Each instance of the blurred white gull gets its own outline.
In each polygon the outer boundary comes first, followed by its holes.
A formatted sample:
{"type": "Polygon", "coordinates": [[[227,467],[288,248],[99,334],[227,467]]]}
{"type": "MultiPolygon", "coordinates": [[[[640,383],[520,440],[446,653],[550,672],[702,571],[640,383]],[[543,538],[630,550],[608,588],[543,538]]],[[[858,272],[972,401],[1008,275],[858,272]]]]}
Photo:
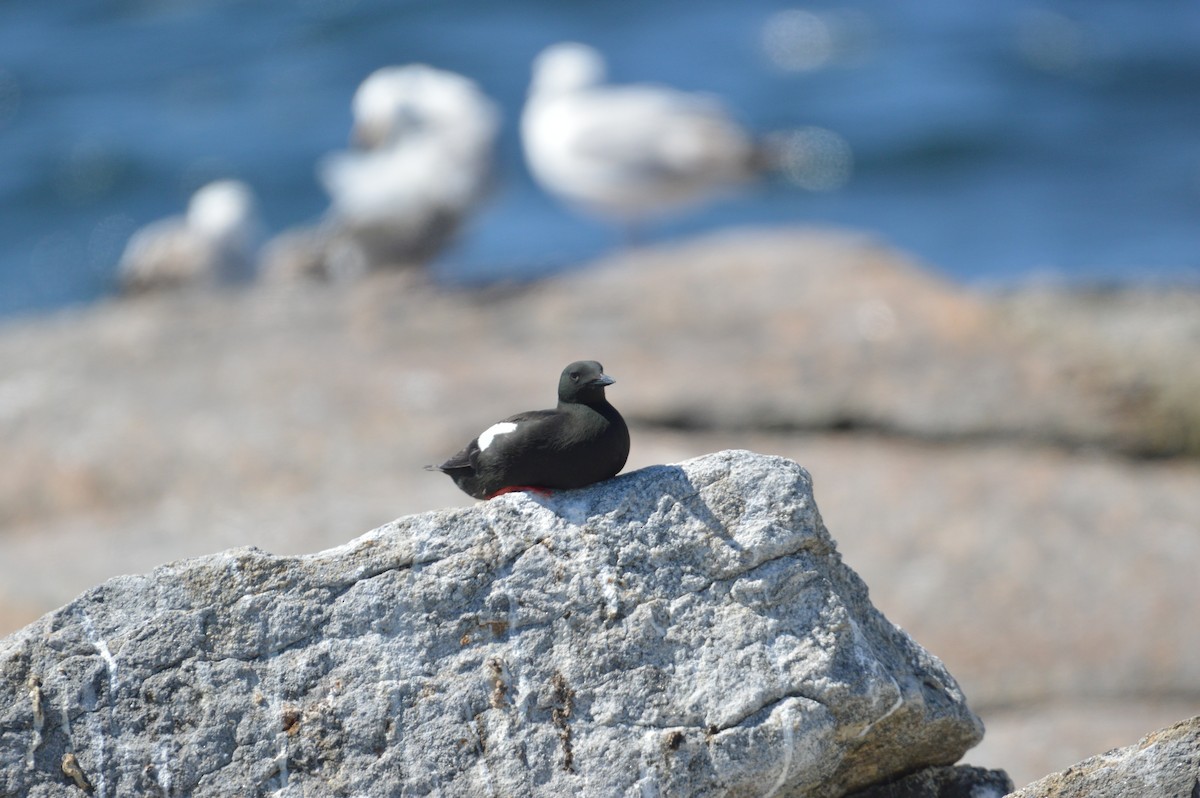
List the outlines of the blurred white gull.
{"type": "Polygon", "coordinates": [[[248,185],[238,180],[224,179],[206,184],[192,195],[185,215],[163,219],[145,226],[130,237],[118,265],[118,278],[122,292],[133,294],[162,289],[195,286],[207,287],[249,281],[253,276],[257,249],[262,239],[262,226],[254,193],[248,185]]]}
{"type": "MultiPolygon", "coordinates": [[[[495,107],[474,82],[462,76],[421,64],[385,67],[371,74],[359,87],[352,101],[354,128],[352,138],[358,149],[330,154],[318,166],[318,177],[331,198],[331,207],[318,239],[323,236],[329,250],[308,264],[291,264],[291,271],[320,272],[327,277],[349,276],[356,271],[380,267],[417,265],[429,260],[448,244],[488,188],[499,115],[495,107]]],[[[289,266],[273,263],[267,268],[288,270],[289,266]]]]}
{"type": "Polygon", "coordinates": [[[651,84],[605,85],[605,62],[593,47],[568,41],[547,48],[534,60],[532,81],[520,124],[525,156],[532,175],[547,191],[586,210],[632,223],[644,217],[701,202],[749,180],[762,167],[761,154],[752,136],[733,120],[716,98],[651,84]]]}

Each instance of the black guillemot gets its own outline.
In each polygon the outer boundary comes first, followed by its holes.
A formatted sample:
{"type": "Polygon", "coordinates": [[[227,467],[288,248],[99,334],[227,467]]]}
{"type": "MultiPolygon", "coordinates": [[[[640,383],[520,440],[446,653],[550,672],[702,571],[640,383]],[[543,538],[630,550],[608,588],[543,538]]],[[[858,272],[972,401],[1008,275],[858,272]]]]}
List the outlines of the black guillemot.
{"type": "Polygon", "coordinates": [[[597,361],[578,361],[567,366],[560,377],[557,408],[518,413],[492,425],[456,454],[440,465],[427,468],[447,473],[466,494],[485,500],[511,491],[528,490],[545,493],[552,490],[578,488],[613,477],[624,467],[630,448],[629,433],[625,421],[605,397],[605,387],[614,383],[597,361]]]}

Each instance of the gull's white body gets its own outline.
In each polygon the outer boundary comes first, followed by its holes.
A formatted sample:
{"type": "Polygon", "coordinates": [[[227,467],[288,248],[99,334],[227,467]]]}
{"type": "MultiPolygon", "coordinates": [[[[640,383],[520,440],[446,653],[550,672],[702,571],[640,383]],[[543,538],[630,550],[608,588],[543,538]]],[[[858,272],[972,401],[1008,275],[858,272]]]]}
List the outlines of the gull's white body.
{"type": "Polygon", "coordinates": [[[534,62],[533,79],[521,119],[522,140],[530,172],[547,191],[585,209],[630,220],[700,202],[744,182],[754,174],[755,145],[751,137],[728,115],[716,99],[656,85],[606,85],[604,61],[594,49],[578,43],[562,43],[548,48],[534,62]]]}

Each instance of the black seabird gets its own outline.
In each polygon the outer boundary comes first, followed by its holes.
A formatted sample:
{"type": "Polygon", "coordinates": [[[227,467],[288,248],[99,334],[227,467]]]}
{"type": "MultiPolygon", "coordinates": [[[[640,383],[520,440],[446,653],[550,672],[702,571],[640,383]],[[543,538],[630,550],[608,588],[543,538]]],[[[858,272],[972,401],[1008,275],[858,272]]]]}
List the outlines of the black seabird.
{"type": "Polygon", "coordinates": [[[630,448],[629,433],[625,421],[605,397],[605,387],[614,383],[597,361],[578,361],[567,366],[560,377],[557,408],[518,413],[492,425],[456,454],[440,465],[427,467],[447,473],[463,491],[476,498],[489,499],[499,494],[520,490],[547,492],[551,490],[580,488],[615,476],[625,464],[630,448]]]}

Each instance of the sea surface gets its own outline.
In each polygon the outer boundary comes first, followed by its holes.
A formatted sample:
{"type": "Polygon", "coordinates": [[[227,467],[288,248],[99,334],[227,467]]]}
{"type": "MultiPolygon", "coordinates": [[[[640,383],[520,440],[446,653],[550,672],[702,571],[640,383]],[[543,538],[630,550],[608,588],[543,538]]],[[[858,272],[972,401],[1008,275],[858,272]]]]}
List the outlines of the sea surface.
{"type": "Polygon", "coordinates": [[[956,280],[1003,285],[1033,279],[1098,282],[1200,281],[1200,3],[1195,0],[1067,0],[1052,3],[940,0],[796,4],[779,0],[628,2],[277,0],[6,0],[0,4],[0,316],[39,312],[112,294],[116,261],[130,233],[147,222],[181,212],[191,191],[213,178],[236,175],[253,185],[272,231],[313,222],[327,205],[313,172],[319,157],[347,145],[350,95],[368,72],[387,64],[425,62],[472,76],[505,111],[496,190],[457,244],[433,266],[444,281],[523,279],[568,267],[622,245],[619,230],[561,206],[532,185],[520,154],[516,125],[533,55],[550,43],[570,38],[594,44],[608,56],[613,81],[653,81],[718,95],[753,130],[802,129],[825,148],[814,172],[791,181],[780,178],[646,229],[652,242],[740,224],[833,224],[870,230],[956,280]]]}

